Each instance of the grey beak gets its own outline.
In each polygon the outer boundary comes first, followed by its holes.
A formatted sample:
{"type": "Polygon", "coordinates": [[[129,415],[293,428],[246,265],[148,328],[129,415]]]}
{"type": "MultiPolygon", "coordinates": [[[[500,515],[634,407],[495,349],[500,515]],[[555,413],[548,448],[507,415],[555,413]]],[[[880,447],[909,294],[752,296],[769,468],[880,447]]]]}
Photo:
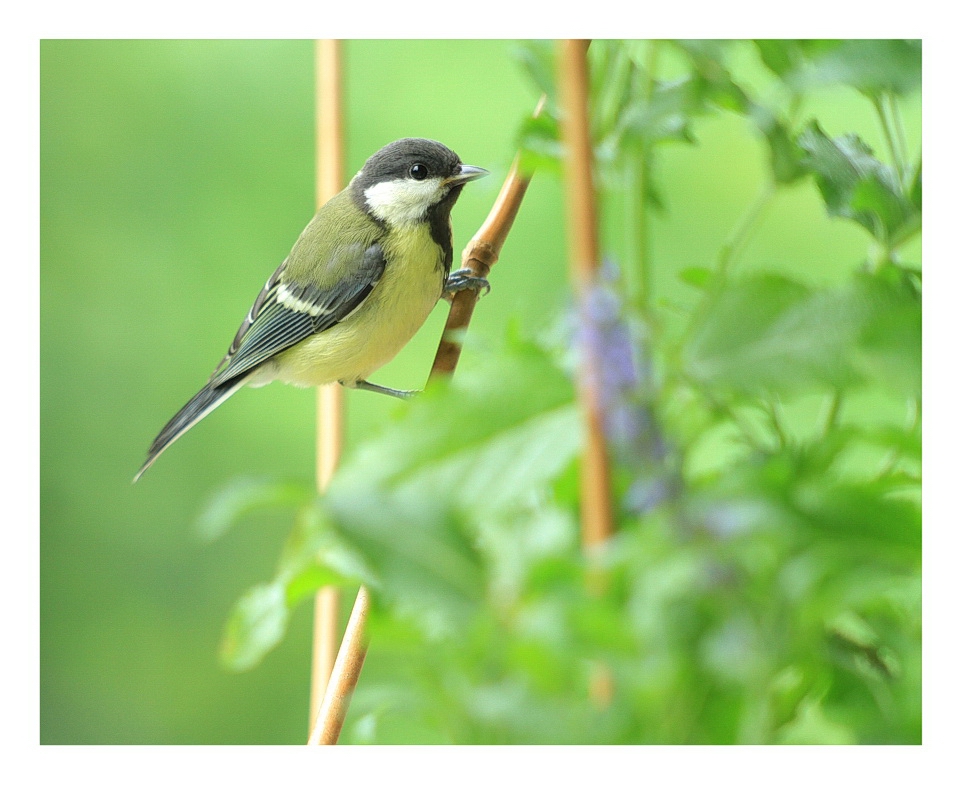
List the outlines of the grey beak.
{"type": "Polygon", "coordinates": [[[445,184],[460,184],[481,178],[488,175],[489,171],[480,167],[470,165],[462,164],[460,168],[460,173],[447,178],[445,184]]]}

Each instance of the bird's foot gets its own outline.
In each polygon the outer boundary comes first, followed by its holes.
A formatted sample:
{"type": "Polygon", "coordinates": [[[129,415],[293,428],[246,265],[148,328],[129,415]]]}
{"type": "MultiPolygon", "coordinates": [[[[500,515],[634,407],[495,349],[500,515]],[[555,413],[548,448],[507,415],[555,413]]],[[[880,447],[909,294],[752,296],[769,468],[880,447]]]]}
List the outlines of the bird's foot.
{"type": "Polygon", "coordinates": [[[411,391],[399,390],[371,383],[365,380],[358,380],[351,382],[340,382],[343,386],[355,389],[366,390],[383,394],[402,399],[410,399],[416,396],[419,391],[411,391]]]}
{"type": "Polygon", "coordinates": [[[443,294],[444,299],[451,301],[457,292],[465,290],[475,290],[479,295],[489,293],[491,286],[487,279],[483,277],[477,276],[468,268],[462,268],[451,273],[447,280],[443,294]]]}

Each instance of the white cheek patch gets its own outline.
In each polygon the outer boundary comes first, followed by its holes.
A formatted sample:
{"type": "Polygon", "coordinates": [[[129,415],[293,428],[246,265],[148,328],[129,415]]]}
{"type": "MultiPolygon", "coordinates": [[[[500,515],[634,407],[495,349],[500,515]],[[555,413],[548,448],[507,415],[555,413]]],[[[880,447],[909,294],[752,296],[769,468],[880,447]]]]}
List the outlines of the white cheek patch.
{"type": "Polygon", "coordinates": [[[375,217],[393,226],[417,223],[422,221],[428,208],[437,203],[443,196],[445,190],[438,179],[430,178],[420,181],[410,179],[381,182],[365,190],[364,195],[371,212],[375,217]]]}

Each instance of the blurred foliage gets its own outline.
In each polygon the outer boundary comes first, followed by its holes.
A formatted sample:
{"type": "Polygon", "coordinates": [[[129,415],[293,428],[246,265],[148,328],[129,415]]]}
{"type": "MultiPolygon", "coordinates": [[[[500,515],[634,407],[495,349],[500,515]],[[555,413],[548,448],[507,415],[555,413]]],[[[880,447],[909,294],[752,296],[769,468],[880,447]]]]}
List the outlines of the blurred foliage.
{"type": "MultiPolygon", "coordinates": [[[[619,187],[636,148],[650,169],[663,142],[693,143],[700,118],[712,111],[744,115],[768,143],[772,191],[812,176],[829,215],[855,222],[870,234],[864,265],[840,285],[814,286],[773,271],[733,272],[734,248],[722,252],[714,269],[690,268],[683,276],[701,297],[680,316],[637,299],[620,272],[643,260],[624,257],[607,266],[586,306],[551,338],[528,342],[512,336],[474,367],[417,398],[382,435],[365,440],[344,465],[323,499],[300,504],[304,526],[295,529],[275,579],[240,601],[228,628],[229,666],[245,668],[275,645],[291,598],[327,581],[366,583],[373,592],[372,637],[379,657],[390,664],[379,677],[363,676],[344,738],[355,742],[796,744],[920,743],[920,276],[898,257],[898,245],[920,228],[920,172],[892,145],[892,164],[883,163],[855,133],[831,138],[813,117],[801,128],[799,101],[814,84],[848,84],[873,101],[918,89],[920,49],[914,42],[756,41],[761,58],[792,96],[791,118],[753,98],[724,65],[727,42],[670,42],[689,69],[681,79],[658,80],[635,44],[602,40],[591,45],[595,148],[605,188],[619,187]],[[580,423],[568,374],[584,352],[599,362],[616,482],[618,534],[595,553],[584,554],[578,537],[580,423]],[[901,401],[910,415],[905,427],[865,427],[841,417],[851,394],[866,387],[901,401]],[[820,421],[800,432],[786,410],[793,400],[813,394],[824,402],[820,421]],[[711,469],[692,464],[691,454],[721,431],[734,446],[717,445],[711,469]],[[600,668],[613,677],[613,697],[606,705],[592,701],[590,687],[600,668]],[[860,458],[865,443],[885,449],[882,460],[860,458]]],[[[523,122],[520,134],[527,163],[558,170],[557,106],[551,102],[544,117],[523,122]]],[[[532,42],[519,54],[534,83],[554,101],[554,47],[532,42]]],[[[642,197],[642,211],[660,205],[652,190],[642,197]]]]}
{"type": "MultiPolygon", "coordinates": [[[[255,293],[311,213],[311,54],[308,42],[46,42],[42,48],[42,742],[302,742],[306,736],[310,596],[324,583],[372,590],[371,648],[341,743],[920,743],[920,468],[921,158],[917,146],[921,50],[918,41],[596,41],[591,45],[592,113],[605,258],[604,273],[577,316],[567,301],[552,42],[349,42],[349,172],[392,137],[421,134],[446,141],[469,161],[503,172],[519,143],[524,163],[538,169],[494,280],[476,315],[457,376],[407,403],[350,393],[348,449],[328,495],[316,500],[311,477],[311,396],[277,386],[223,408],[131,492],[128,483],[154,430],[209,372],[255,293]],[[580,424],[571,377],[584,351],[600,360],[619,532],[598,552],[583,553],[578,529],[580,424]],[[184,523],[217,486],[198,523],[205,546],[184,545],[184,523]],[[605,670],[615,686],[608,706],[592,702],[589,685],[605,670]],[[523,119],[541,91],[550,98],[540,119],[523,119]],[[480,84],[490,111],[475,112],[480,84]],[[381,101],[368,100],[373,73],[381,101]]],[[[421,386],[444,314],[442,309],[383,376],[394,387],[421,386]]],[[[460,243],[478,226],[497,189],[494,177],[463,197],[453,218],[460,243]]]]}

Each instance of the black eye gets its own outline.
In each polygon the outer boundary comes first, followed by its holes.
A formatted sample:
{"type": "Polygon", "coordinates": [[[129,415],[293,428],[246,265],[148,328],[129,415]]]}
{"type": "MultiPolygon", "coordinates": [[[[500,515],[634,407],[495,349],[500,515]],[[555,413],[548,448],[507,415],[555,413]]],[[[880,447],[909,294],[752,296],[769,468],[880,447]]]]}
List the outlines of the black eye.
{"type": "Polygon", "coordinates": [[[411,177],[416,180],[424,180],[428,175],[428,167],[420,163],[416,163],[410,168],[409,172],[411,177]]]}

